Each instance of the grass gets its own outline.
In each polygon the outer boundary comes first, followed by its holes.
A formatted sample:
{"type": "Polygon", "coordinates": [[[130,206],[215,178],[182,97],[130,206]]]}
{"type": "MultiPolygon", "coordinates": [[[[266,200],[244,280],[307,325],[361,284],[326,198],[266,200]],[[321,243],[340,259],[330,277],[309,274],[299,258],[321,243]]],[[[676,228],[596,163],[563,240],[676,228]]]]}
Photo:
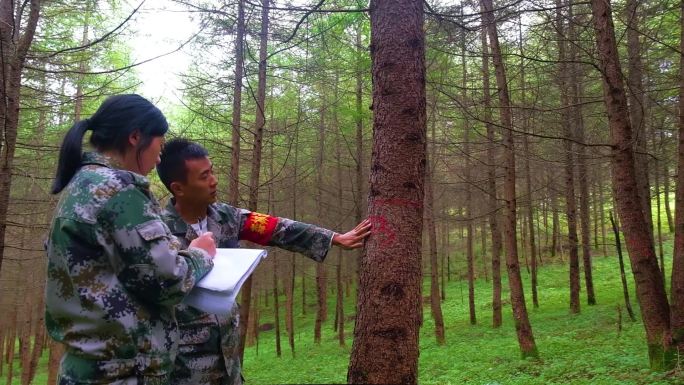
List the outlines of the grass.
{"type": "MultiPolygon", "coordinates": [[[[507,291],[504,292],[504,326],[498,329],[491,328],[491,283],[479,278],[476,283],[477,325],[469,325],[466,281],[451,281],[447,283],[445,300],[442,304],[446,331],[446,346],[437,346],[434,335],[434,326],[428,305],[424,309],[424,323],[421,330],[419,367],[419,382],[424,385],[474,384],[483,385],[587,384],[598,385],[630,384],[657,385],[684,384],[684,376],[679,372],[666,374],[651,372],[648,368],[647,350],[642,322],[630,322],[625,312],[617,260],[614,256],[594,258],[594,282],[598,305],[588,307],[584,296],[580,315],[569,314],[568,272],[566,264],[546,264],[539,269],[539,309],[532,308],[528,274],[523,270],[529,314],[541,360],[521,360],[513,325],[507,291]],[[622,330],[618,331],[618,306],[622,307],[622,330]]],[[[248,384],[300,384],[345,383],[352,341],[353,321],[345,323],[346,346],[340,347],[332,327],[334,296],[330,295],[330,320],[324,324],[321,345],[313,344],[314,294],[310,289],[308,315],[301,315],[301,300],[297,301],[296,316],[295,357],[291,355],[284,330],[282,336],[283,355],[279,359],[275,353],[275,330],[260,333],[258,346],[249,347],[245,353],[244,374],[248,384]]],[[[46,384],[47,352],[43,356],[34,384],[46,384]]],[[[272,322],[272,307],[262,309],[261,324],[272,322]]],[[[352,297],[347,297],[345,312],[347,316],[355,313],[352,297]]],[[[639,312],[631,285],[632,305],[639,319],[639,312]]],[[[20,384],[20,373],[15,373],[12,384],[20,384]]],[[[280,318],[284,329],[284,310],[280,318]]],[[[423,293],[428,293],[428,281],[423,293]]],[[[630,283],[633,279],[627,270],[630,283]]],[[[5,365],[3,376],[8,372],[5,365]]]]}
{"type": "MultiPolygon", "coordinates": [[[[438,347],[434,334],[434,326],[428,305],[424,309],[424,323],[421,330],[419,368],[419,383],[425,385],[472,384],[488,385],[613,384],[647,384],[651,385],[684,384],[684,376],[679,372],[666,374],[649,371],[644,329],[641,321],[631,322],[625,312],[617,257],[594,257],[594,283],[598,305],[588,306],[584,295],[581,314],[569,314],[568,270],[565,264],[544,265],[539,272],[539,309],[532,309],[528,274],[523,270],[529,314],[541,360],[521,360],[513,325],[509,303],[504,308],[504,326],[498,329],[491,328],[491,283],[480,279],[476,282],[477,325],[469,325],[467,298],[467,283],[451,281],[447,284],[446,299],[442,304],[446,331],[446,345],[438,347]],[[622,313],[622,330],[618,331],[618,305],[622,313]]],[[[322,344],[313,344],[314,307],[304,316],[298,315],[295,357],[290,353],[285,334],[282,336],[283,354],[279,359],[275,353],[274,330],[260,333],[259,349],[250,346],[245,353],[244,374],[249,384],[268,384],[345,383],[352,340],[353,321],[344,326],[348,334],[346,347],[340,347],[330,321],[324,326],[322,344]]],[[[639,311],[631,286],[632,304],[639,319],[639,311]]],[[[344,313],[352,314],[356,311],[348,304],[344,313]]],[[[262,323],[273,321],[262,316],[262,323]]],[[[263,314],[273,310],[264,309],[263,314]]]]}

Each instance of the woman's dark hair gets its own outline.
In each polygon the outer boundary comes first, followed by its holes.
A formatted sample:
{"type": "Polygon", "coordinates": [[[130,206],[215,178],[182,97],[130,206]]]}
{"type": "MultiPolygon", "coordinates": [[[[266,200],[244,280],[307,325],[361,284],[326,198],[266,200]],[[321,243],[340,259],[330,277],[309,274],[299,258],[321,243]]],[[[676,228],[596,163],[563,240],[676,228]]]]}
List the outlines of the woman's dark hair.
{"type": "Polygon", "coordinates": [[[150,145],[154,137],[162,136],[168,131],[168,124],[162,112],[148,100],[136,94],[115,95],[106,99],[94,114],[88,119],[82,120],[73,125],[66,134],[61,146],[56,174],[51,193],[56,194],[61,192],[66,186],[80,167],[82,159],[82,140],[86,131],[91,129],[90,144],[99,151],[115,150],[122,153],[127,149],[129,136],[136,131],[140,133],[141,139],[136,148],[137,156],[150,145]]]}

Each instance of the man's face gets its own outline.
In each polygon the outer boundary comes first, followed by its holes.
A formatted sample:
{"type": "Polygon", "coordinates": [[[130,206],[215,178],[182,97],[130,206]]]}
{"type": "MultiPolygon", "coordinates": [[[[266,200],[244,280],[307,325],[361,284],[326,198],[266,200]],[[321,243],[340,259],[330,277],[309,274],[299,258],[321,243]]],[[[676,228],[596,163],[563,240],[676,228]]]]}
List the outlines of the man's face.
{"type": "Polygon", "coordinates": [[[194,204],[204,204],[208,205],[216,202],[217,186],[218,182],[213,172],[213,163],[207,157],[185,160],[186,174],[186,182],[173,182],[178,184],[176,187],[176,197],[186,201],[190,201],[194,204]]]}

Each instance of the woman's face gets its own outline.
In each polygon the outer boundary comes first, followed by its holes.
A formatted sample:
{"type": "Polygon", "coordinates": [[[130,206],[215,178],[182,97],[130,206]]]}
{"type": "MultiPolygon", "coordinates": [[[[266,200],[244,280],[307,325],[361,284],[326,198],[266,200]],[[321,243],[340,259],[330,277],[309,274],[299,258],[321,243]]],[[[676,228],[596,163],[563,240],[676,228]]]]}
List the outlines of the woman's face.
{"type": "Polygon", "coordinates": [[[138,146],[143,140],[142,135],[137,131],[129,135],[129,147],[123,155],[123,167],[128,170],[132,171],[144,176],[150,173],[160,161],[160,154],[165,142],[164,136],[154,136],[147,147],[141,151],[138,151],[138,146]]]}
{"type": "Polygon", "coordinates": [[[138,157],[139,173],[142,175],[146,175],[150,173],[160,162],[160,154],[165,142],[164,136],[156,136],[152,138],[150,145],[147,148],[140,152],[138,157]]]}

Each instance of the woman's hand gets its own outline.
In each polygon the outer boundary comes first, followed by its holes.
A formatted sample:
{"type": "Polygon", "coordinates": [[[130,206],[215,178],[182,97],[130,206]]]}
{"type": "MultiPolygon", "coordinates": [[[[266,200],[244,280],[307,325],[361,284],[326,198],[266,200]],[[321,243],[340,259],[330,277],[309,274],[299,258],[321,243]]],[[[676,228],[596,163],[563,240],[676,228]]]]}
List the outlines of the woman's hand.
{"type": "Polygon", "coordinates": [[[332,243],[345,249],[354,249],[362,247],[364,241],[371,233],[371,223],[369,219],[365,219],[360,223],[352,230],[346,233],[342,234],[337,233],[333,236],[332,243]]]}
{"type": "Polygon", "coordinates": [[[211,232],[205,232],[200,236],[191,241],[189,247],[196,247],[204,250],[213,258],[216,254],[216,245],[211,232]]]}

